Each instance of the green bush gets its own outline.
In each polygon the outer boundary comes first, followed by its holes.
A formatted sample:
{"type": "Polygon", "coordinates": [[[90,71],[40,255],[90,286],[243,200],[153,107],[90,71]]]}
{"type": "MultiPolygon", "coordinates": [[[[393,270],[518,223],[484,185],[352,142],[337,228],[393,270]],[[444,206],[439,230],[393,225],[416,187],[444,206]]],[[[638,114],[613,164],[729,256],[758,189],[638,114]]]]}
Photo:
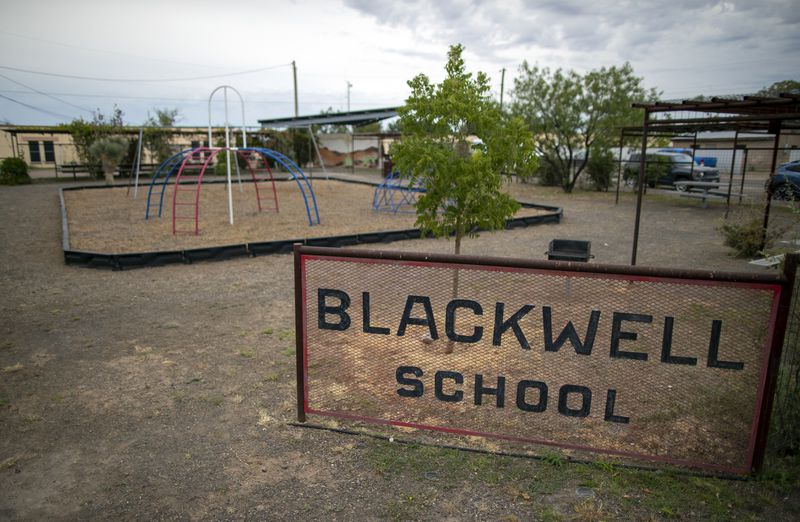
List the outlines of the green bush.
{"type": "Polygon", "coordinates": [[[610,151],[602,149],[598,149],[591,156],[586,167],[590,182],[594,190],[599,191],[607,191],[611,183],[611,177],[617,166],[617,162],[610,151]]]}
{"type": "Polygon", "coordinates": [[[0,184],[5,185],[11,185],[30,184],[32,181],[28,171],[27,165],[21,158],[5,158],[0,165],[0,184]]]}
{"type": "MultiPolygon", "coordinates": [[[[753,257],[763,254],[761,247],[763,237],[763,216],[756,207],[744,207],[728,219],[721,222],[716,229],[723,236],[725,245],[735,250],[737,257],[753,257]]],[[[782,236],[787,230],[786,226],[768,229],[764,250],[771,248],[776,238],[782,236]]]]}
{"type": "Polygon", "coordinates": [[[751,219],[739,221],[724,222],[718,227],[718,231],[723,235],[725,245],[734,249],[738,257],[754,257],[759,254],[762,238],[763,228],[763,222],[757,218],[751,218],[751,219]]]}

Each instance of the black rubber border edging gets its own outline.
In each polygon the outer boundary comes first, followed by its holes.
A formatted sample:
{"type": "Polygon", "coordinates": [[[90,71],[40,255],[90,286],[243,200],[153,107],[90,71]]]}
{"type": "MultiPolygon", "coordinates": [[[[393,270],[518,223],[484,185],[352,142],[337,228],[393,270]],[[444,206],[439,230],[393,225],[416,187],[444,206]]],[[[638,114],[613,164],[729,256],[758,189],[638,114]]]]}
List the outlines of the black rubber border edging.
{"type": "MultiPolygon", "coordinates": [[[[102,185],[59,188],[59,198],[62,222],[62,246],[65,264],[90,268],[106,268],[114,270],[159,266],[178,263],[189,264],[200,261],[220,261],[238,257],[291,253],[294,244],[299,243],[310,246],[342,247],[360,244],[383,243],[422,238],[424,234],[418,229],[410,229],[335,236],[247,243],[180,250],[120,254],[80,251],[70,249],[68,220],[64,196],[64,191],[110,188],[102,185]]],[[[520,202],[524,208],[534,208],[551,211],[547,214],[515,218],[507,220],[505,229],[513,229],[548,223],[559,223],[564,211],[559,207],[520,202]]],[[[378,183],[332,177],[328,180],[378,187],[378,183]]],[[[205,183],[219,183],[224,181],[211,180],[205,183]]],[[[291,181],[291,179],[276,179],[276,181],[291,181]]]]}

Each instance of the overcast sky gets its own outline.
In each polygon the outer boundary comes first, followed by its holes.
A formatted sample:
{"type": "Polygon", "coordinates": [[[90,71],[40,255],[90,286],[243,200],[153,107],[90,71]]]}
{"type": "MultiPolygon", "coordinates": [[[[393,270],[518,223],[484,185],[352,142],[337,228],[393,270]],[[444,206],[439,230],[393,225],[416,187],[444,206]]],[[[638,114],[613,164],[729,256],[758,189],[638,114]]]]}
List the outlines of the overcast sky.
{"type": "MultiPolygon", "coordinates": [[[[630,62],[647,87],[659,88],[665,100],[697,96],[751,93],[778,80],[800,79],[800,6],[797,0],[664,1],[564,0],[441,1],[357,0],[292,1],[254,0],[58,0],[1,0],[3,25],[0,31],[0,122],[19,124],[53,124],[81,117],[91,120],[93,110],[109,113],[115,103],[123,110],[126,124],[140,125],[154,108],[178,108],[181,125],[207,125],[209,95],[215,87],[228,83],[244,96],[247,125],[257,125],[257,119],[292,116],[294,109],[291,61],[297,64],[300,115],[346,109],[349,81],[351,110],[399,106],[408,94],[407,81],[420,72],[441,81],[448,45],[462,42],[469,71],[484,70],[491,78],[495,94],[499,97],[501,69],[505,68],[506,97],[521,62],[583,71],[630,62]]],[[[212,111],[212,123],[222,124],[222,96],[216,96],[212,111]]],[[[231,124],[241,125],[241,107],[231,98],[231,124]]]]}

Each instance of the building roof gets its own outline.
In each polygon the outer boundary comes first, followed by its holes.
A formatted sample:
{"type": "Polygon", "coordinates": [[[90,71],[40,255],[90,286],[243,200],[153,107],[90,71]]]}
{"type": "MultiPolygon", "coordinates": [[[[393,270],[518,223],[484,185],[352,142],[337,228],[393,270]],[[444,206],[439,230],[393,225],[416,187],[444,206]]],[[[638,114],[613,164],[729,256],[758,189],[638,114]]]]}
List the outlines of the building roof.
{"type": "Polygon", "coordinates": [[[342,124],[361,126],[397,116],[397,111],[398,107],[391,107],[389,108],[375,109],[303,116],[257,120],[262,128],[306,128],[312,125],[319,125],[342,124]]]}

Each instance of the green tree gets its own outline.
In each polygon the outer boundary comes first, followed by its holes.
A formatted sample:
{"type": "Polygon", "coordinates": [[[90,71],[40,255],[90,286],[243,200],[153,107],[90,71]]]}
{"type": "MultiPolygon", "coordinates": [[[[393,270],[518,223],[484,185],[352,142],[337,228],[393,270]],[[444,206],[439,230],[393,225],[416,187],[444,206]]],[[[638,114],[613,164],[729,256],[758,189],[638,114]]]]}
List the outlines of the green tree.
{"type": "Polygon", "coordinates": [[[475,77],[467,72],[462,57],[463,45],[450,46],[446,68],[447,75],[441,84],[433,85],[425,74],[420,74],[408,82],[412,92],[404,106],[398,110],[402,132],[401,140],[393,146],[394,161],[400,171],[421,182],[425,189],[416,206],[417,225],[439,237],[455,236],[455,253],[460,254],[462,238],[475,233],[477,229],[500,229],[519,207],[517,202],[501,191],[503,175],[528,175],[536,166],[532,137],[520,118],[506,118],[489,96],[489,78],[481,71],[475,77]]]}
{"type": "Polygon", "coordinates": [[[75,119],[70,123],[59,126],[71,133],[78,157],[82,164],[86,165],[91,174],[97,177],[103,172],[100,158],[93,156],[90,150],[93,143],[100,139],[119,133],[123,130],[123,112],[115,105],[111,116],[107,117],[98,110],[91,121],[87,121],[82,118],[75,119]]]}
{"type": "Polygon", "coordinates": [[[156,162],[160,164],[174,154],[173,148],[170,142],[172,135],[172,130],[179,116],[179,109],[155,109],[155,116],[149,116],[145,123],[145,127],[143,131],[143,140],[145,145],[156,162]]]}
{"type": "Polygon", "coordinates": [[[641,113],[632,107],[632,103],[657,100],[657,91],[644,89],[641,78],[634,76],[632,67],[627,63],[621,67],[600,68],[581,75],[574,71],[563,71],[559,68],[552,73],[549,68],[530,67],[526,61],[520,67],[520,74],[514,82],[512,113],[523,118],[536,136],[537,151],[543,162],[547,164],[547,171],[555,177],[565,192],[572,192],[578,179],[592,159],[597,150],[612,148],[618,141],[620,127],[641,124],[641,113]]]}
{"type": "MultiPolygon", "coordinates": [[[[424,231],[439,237],[455,236],[454,253],[460,255],[462,239],[482,229],[503,229],[506,219],[518,211],[519,203],[501,191],[503,177],[514,174],[526,176],[536,168],[532,136],[521,119],[504,117],[497,104],[489,98],[489,79],[483,71],[474,76],[467,72],[462,57],[463,45],[450,46],[446,67],[446,77],[441,84],[433,85],[425,74],[420,74],[408,82],[412,93],[398,112],[402,131],[400,142],[394,144],[392,151],[396,166],[414,181],[420,181],[425,190],[416,204],[417,225],[424,231]]],[[[453,270],[453,298],[458,295],[459,270],[453,270]]],[[[451,340],[444,351],[451,354],[455,346],[451,340]]]]}
{"type": "Polygon", "coordinates": [[[129,145],[129,141],[121,136],[108,136],[95,141],[91,146],[89,152],[92,156],[100,160],[107,185],[114,185],[114,174],[118,166],[127,153],[129,145]]]}
{"type": "Polygon", "coordinates": [[[761,96],[769,96],[776,97],[783,93],[787,93],[796,94],[800,93],[800,81],[792,80],[783,80],[774,83],[767,87],[762,88],[757,94],[761,96]]]}

